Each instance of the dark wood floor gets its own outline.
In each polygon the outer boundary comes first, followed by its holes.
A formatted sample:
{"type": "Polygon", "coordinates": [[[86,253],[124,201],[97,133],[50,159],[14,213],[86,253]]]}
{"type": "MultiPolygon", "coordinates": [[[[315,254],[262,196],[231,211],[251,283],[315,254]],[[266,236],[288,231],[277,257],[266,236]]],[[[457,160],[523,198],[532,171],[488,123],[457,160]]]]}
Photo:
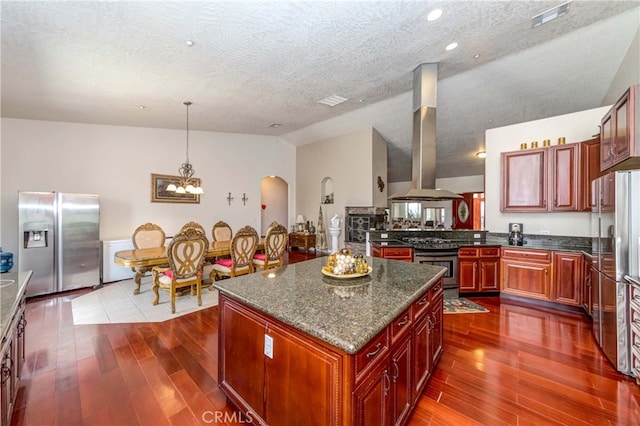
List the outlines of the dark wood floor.
{"type": "MultiPolygon", "coordinates": [[[[27,359],[12,423],[16,425],[147,425],[236,424],[245,420],[229,406],[217,386],[217,306],[160,323],[93,325],[74,325],[70,301],[87,290],[30,300],[27,305],[27,359]]],[[[474,300],[490,309],[490,313],[445,315],[444,353],[410,420],[410,425],[534,425],[553,424],[576,425],[640,425],[640,389],[632,379],[616,373],[594,344],[588,319],[581,314],[556,312],[493,297],[474,300]]],[[[290,263],[315,256],[295,251],[290,254],[290,263]]]]}

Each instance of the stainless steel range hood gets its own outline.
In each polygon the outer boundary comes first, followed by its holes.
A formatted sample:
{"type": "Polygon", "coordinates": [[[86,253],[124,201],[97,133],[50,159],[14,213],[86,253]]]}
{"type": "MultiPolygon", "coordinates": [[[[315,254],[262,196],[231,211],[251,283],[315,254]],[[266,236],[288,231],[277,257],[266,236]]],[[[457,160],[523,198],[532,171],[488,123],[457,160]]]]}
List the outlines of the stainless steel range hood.
{"type": "Polygon", "coordinates": [[[435,188],[436,156],[436,121],[437,79],[437,62],[419,65],[413,72],[413,125],[412,148],[412,187],[405,193],[395,194],[388,198],[394,201],[411,200],[429,201],[434,200],[447,200],[461,198],[461,196],[450,191],[435,188]]]}

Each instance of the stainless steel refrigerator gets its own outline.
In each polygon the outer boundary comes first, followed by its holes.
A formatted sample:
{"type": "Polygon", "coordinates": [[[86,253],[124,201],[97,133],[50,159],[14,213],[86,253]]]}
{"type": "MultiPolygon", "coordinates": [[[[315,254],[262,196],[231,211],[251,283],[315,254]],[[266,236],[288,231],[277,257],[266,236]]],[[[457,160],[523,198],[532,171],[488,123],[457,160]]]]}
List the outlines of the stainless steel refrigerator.
{"type": "Polygon", "coordinates": [[[640,275],[639,271],[640,211],[640,171],[622,171],[606,174],[592,182],[592,189],[597,195],[596,204],[592,209],[592,248],[593,262],[592,273],[593,335],[605,354],[617,370],[625,374],[631,374],[630,361],[630,316],[629,307],[630,293],[629,284],[624,280],[624,275],[640,275]]]}
{"type": "Polygon", "coordinates": [[[28,192],[20,191],[18,195],[19,250],[18,261],[20,270],[32,270],[33,274],[26,290],[27,297],[99,285],[100,281],[99,269],[100,265],[99,226],[99,197],[93,194],[79,194],[52,192],[28,192]]]}

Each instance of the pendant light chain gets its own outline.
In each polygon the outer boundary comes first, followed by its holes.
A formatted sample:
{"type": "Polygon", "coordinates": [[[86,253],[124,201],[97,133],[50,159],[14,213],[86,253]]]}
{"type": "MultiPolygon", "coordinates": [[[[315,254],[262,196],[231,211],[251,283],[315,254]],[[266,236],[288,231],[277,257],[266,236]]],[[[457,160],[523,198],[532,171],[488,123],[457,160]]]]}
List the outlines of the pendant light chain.
{"type": "Polygon", "coordinates": [[[188,101],[184,102],[185,106],[186,104],[186,158],[187,162],[185,163],[190,164],[189,157],[189,107],[192,103],[188,101]]]}
{"type": "Polygon", "coordinates": [[[167,186],[166,191],[182,194],[188,193],[191,194],[203,194],[203,190],[201,186],[194,184],[196,180],[192,178],[195,173],[195,171],[189,160],[189,106],[193,103],[189,101],[182,102],[186,107],[186,162],[182,164],[178,171],[181,179],[178,185],[172,183],[167,186]]]}

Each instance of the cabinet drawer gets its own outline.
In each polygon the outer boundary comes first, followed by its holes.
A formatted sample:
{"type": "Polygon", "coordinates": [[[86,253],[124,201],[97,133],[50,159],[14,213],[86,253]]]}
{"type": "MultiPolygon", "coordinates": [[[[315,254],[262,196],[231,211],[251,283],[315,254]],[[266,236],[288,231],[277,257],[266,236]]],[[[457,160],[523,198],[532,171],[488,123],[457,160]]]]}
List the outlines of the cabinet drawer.
{"type": "Polygon", "coordinates": [[[630,292],[631,300],[637,302],[639,307],[640,307],[640,287],[634,284],[633,283],[630,287],[630,292]]]}
{"type": "Polygon", "coordinates": [[[639,328],[640,326],[640,302],[636,302],[635,300],[631,302],[631,309],[629,312],[630,320],[631,324],[636,324],[639,328]]]}
{"type": "Polygon", "coordinates": [[[551,252],[546,250],[527,250],[506,248],[502,248],[501,255],[503,258],[507,258],[519,260],[523,260],[540,262],[544,262],[548,263],[551,262],[551,252]]]}
{"type": "Polygon", "coordinates": [[[631,323],[631,331],[630,335],[631,339],[631,346],[636,348],[636,349],[640,351],[640,322],[633,322],[635,323],[631,323]]]}
{"type": "Polygon", "coordinates": [[[500,255],[500,248],[496,247],[491,247],[493,248],[481,248],[480,251],[480,256],[483,257],[499,257],[500,255]]]}
{"type": "Polygon", "coordinates": [[[398,338],[404,335],[411,327],[412,322],[411,319],[411,309],[407,308],[404,312],[397,317],[392,323],[391,328],[391,336],[392,344],[396,342],[398,338]]]}
{"type": "Polygon", "coordinates": [[[432,302],[443,294],[443,280],[441,279],[431,287],[429,292],[430,294],[430,302],[432,302]]]}
{"type": "Polygon", "coordinates": [[[631,366],[633,374],[636,376],[636,380],[640,385],[640,348],[632,346],[631,353],[631,366]]]}
{"type": "Polygon", "coordinates": [[[413,303],[411,308],[412,310],[412,319],[414,323],[420,318],[425,315],[426,312],[430,305],[430,299],[429,292],[426,292],[413,303]]]}
{"type": "Polygon", "coordinates": [[[412,255],[412,248],[408,247],[409,248],[384,248],[383,251],[383,256],[386,258],[404,258],[411,257],[412,255]]]}
{"type": "Polygon", "coordinates": [[[369,366],[373,365],[375,361],[384,357],[388,351],[389,346],[388,339],[388,329],[386,329],[373,339],[356,354],[356,376],[360,375],[369,366]]]}
{"type": "Polygon", "coordinates": [[[477,248],[469,248],[465,247],[463,248],[459,248],[458,252],[458,256],[463,258],[466,257],[472,257],[474,258],[479,256],[479,249],[477,248]]]}

